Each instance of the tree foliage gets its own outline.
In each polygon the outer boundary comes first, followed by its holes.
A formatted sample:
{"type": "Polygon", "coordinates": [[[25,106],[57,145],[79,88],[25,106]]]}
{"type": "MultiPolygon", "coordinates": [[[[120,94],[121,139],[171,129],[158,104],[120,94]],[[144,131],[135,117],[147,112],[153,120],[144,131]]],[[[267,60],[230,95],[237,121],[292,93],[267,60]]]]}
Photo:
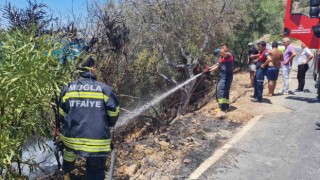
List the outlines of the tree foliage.
{"type": "Polygon", "coordinates": [[[0,49],[1,53],[0,58],[0,97],[1,101],[0,110],[0,136],[1,140],[0,145],[1,149],[0,154],[0,170],[5,170],[9,173],[11,163],[18,160],[22,162],[21,155],[21,151],[24,143],[30,138],[36,136],[46,137],[51,134],[52,128],[52,101],[58,93],[61,86],[70,79],[71,69],[59,63],[58,58],[51,55],[53,51],[61,47],[61,43],[56,41],[57,36],[44,35],[35,37],[35,33],[24,33],[18,30],[5,32],[0,38],[1,44],[0,49]]]}
{"type": "Polygon", "coordinates": [[[53,110],[56,106],[55,101],[62,85],[71,80],[76,61],[65,61],[63,65],[61,62],[61,51],[66,46],[65,35],[69,32],[63,28],[58,28],[54,31],[49,28],[54,19],[48,14],[46,5],[42,3],[32,2],[28,0],[28,7],[19,9],[8,3],[3,7],[3,17],[7,20],[8,24],[1,32],[0,41],[0,95],[1,102],[0,109],[0,136],[1,140],[0,145],[1,149],[0,154],[0,173],[7,178],[11,178],[16,173],[21,174],[21,164],[29,164],[29,159],[22,159],[22,152],[26,143],[35,137],[47,137],[51,135],[54,118],[53,110]],[[11,169],[12,162],[17,162],[17,169],[11,169]]]}
{"type": "MultiPolygon", "coordinates": [[[[284,9],[280,1],[267,1],[247,0],[235,1],[231,0],[199,1],[159,0],[154,1],[146,0],[134,0],[114,1],[110,0],[103,4],[93,5],[89,11],[91,25],[90,32],[92,36],[98,39],[96,45],[97,49],[96,53],[98,58],[100,70],[99,76],[107,83],[113,85],[118,93],[134,96],[142,96],[149,99],[159,91],[164,91],[171,86],[165,79],[181,81],[193,75],[195,67],[202,67],[206,65],[211,65],[213,57],[211,53],[213,49],[217,48],[221,42],[226,42],[230,45],[230,49],[238,61],[244,59],[247,49],[247,43],[266,33],[280,34],[282,27],[282,16],[284,9]],[[121,42],[121,48],[114,48],[114,42],[121,42]],[[186,67],[181,71],[176,67],[180,65],[186,67]],[[151,61],[154,66],[149,66],[151,61]],[[142,61],[142,57],[147,60],[142,61]]],[[[126,103],[132,101],[126,99],[126,103]]],[[[186,89],[193,88],[192,85],[186,89]]]]}
{"type": "MultiPolygon", "coordinates": [[[[53,120],[52,103],[62,85],[72,79],[71,75],[74,70],[76,61],[66,61],[62,64],[58,59],[59,54],[53,52],[65,47],[66,43],[75,42],[80,34],[84,43],[84,51],[94,54],[98,62],[98,79],[112,86],[121,98],[121,106],[130,107],[152,98],[156,95],[167,90],[178,83],[203,71],[204,67],[212,64],[213,59],[212,50],[218,47],[221,42],[228,42],[230,51],[235,55],[236,60],[244,60],[247,49],[247,43],[265,34],[278,35],[282,34],[284,8],[280,0],[204,0],[200,1],[192,0],[108,0],[101,4],[94,0],[87,5],[88,17],[81,23],[69,23],[64,27],[60,26],[51,29],[50,24],[55,20],[47,12],[46,4],[33,2],[28,0],[28,7],[21,9],[13,8],[9,2],[4,8],[4,18],[8,20],[9,26],[1,32],[0,41],[0,97],[1,101],[0,110],[0,144],[0,170],[8,171],[12,161],[21,160],[20,152],[26,140],[32,136],[48,136],[50,132],[50,124],[53,120]]],[[[197,85],[201,87],[212,88],[213,83],[203,85],[203,79],[193,81],[180,92],[172,96],[179,100],[166,101],[159,105],[160,110],[166,110],[171,117],[177,114],[176,110],[169,112],[168,109],[177,109],[182,106],[181,113],[185,113],[191,95],[193,100],[204,96],[208,91],[193,94],[194,90],[198,90],[197,85]]],[[[69,46],[69,52],[73,52],[73,46],[69,46]]]]}

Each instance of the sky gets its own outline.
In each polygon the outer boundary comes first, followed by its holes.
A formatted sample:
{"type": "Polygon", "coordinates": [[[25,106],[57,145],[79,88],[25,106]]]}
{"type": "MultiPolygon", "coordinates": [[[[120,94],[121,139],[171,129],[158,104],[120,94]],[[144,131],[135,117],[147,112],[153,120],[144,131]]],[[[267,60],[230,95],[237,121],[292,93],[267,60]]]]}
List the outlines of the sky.
{"type": "MultiPolygon", "coordinates": [[[[46,4],[54,16],[55,17],[65,17],[73,11],[75,15],[79,15],[81,14],[85,16],[86,14],[86,2],[89,1],[90,3],[90,0],[36,0],[37,3],[42,3],[46,4]]],[[[14,6],[18,8],[22,8],[27,7],[27,0],[0,0],[0,16],[3,21],[2,15],[3,17],[2,8],[3,8],[5,4],[10,2],[12,6],[14,6]]],[[[5,24],[5,22],[1,22],[1,24],[5,24]]],[[[35,0],[31,0],[32,3],[35,0]]]]}

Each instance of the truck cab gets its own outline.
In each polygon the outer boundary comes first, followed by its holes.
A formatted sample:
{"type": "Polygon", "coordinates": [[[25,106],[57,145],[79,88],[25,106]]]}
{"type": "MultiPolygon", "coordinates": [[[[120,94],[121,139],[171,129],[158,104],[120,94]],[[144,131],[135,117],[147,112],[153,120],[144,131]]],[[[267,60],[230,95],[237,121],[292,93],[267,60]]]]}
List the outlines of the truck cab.
{"type": "Polygon", "coordinates": [[[316,82],[315,86],[317,89],[317,97],[320,101],[320,72],[319,74],[320,68],[320,51],[319,53],[320,47],[320,0],[287,0],[286,10],[285,14],[284,23],[284,37],[294,38],[300,40],[306,44],[310,49],[317,49],[317,50],[314,56],[314,68],[313,77],[316,82]]]}

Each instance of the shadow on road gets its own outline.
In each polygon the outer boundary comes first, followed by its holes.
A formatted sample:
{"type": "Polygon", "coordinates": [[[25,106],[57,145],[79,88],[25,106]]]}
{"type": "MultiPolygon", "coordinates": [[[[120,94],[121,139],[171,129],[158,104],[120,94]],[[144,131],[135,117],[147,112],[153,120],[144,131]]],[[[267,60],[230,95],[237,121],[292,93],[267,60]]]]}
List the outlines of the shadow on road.
{"type": "Polygon", "coordinates": [[[261,103],[272,104],[272,101],[271,103],[270,99],[263,98],[261,103]]]}
{"type": "Polygon", "coordinates": [[[304,93],[313,93],[308,89],[304,89],[304,93]]]}
{"type": "Polygon", "coordinates": [[[299,101],[303,101],[309,103],[319,103],[320,101],[316,98],[311,98],[303,97],[293,96],[289,96],[284,99],[287,99],[299,101]]]}

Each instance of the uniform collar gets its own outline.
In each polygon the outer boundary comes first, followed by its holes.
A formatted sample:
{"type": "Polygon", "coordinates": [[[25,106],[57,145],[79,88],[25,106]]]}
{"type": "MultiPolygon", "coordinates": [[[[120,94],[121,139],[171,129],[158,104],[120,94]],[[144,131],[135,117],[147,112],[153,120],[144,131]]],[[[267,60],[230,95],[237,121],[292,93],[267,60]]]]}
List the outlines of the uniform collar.
{"type": "Polygon", "coordinates": [[[93,79],[96,80],[96,76],[93,74],[89,72],[83,72],[79,75],[83,78],[93,79]]]}

